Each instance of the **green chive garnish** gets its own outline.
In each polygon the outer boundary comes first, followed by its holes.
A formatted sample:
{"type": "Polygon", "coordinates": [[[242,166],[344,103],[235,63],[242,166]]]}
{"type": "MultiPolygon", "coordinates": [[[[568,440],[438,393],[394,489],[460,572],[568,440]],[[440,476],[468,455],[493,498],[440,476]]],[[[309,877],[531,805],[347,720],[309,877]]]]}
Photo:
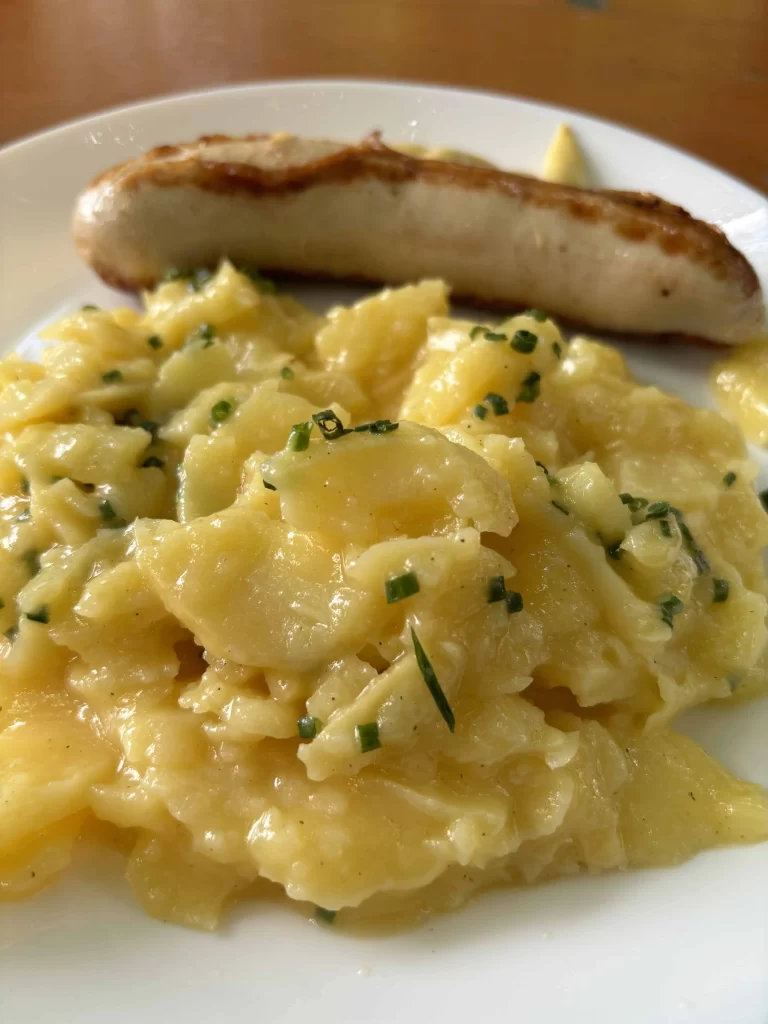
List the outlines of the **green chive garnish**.
{"type": "Polygon", "coordinates": [[[99,510],[104,520],[108,521],[113,520],[117,517],[117,515],[111,503],[108,499],[104,499],[99,504],[99,510]]]}
{"type": "Polygon", "coordinates": [[[198,268],[191,274],[190,285],[193,291],[198,291],[214,276],[212,271],[206,268],[198,268]]]}
{"type": "Polygon", "coordinates": [[[673,617],[683,611],[684,605],[680,598],[672,594],[667,594],[660,598],[658,602],[662,620],[671,628],[673,628],[673,617]]]}
{"type": "Polygon", "coordinates": [[[508,340],[507,336],[503,333],[499,332],[488,331],[486,330],[483,336],[485,339],[493,342],[506,341],[508,340]]]}
{"type": "Polygon", "coordinates": [[[668,519],[664,518],[659,520],[659,523],[662,535],[667,538],[671,538],[672,534],[671,525],[668,519]]]}
{"type": "Polygon", "coordinates": [[[729,594],[729,582],[727,579],[717,578],[713,578],[713,603],[722,603],[728,600],[729,594]]]}
{"type": "Polygon", "coordinates": [[[723,478],[723,482],[726,488],[730,488],[735,482],[737,478],[737,473],[730,471],[725,474],[723,478]]]}
{"type": "Polygon", "coordinates": [[[535,371],[531,371],[522,382],[521,389],[516,400],[517,402],[532,403],[540,396],[540,382],[541,378],[539,373],[535,371]]]}
{"type": "Polygon", "coordinates": [[[518,613],[523,610],[523,599],[521,593],[514,591],[508,591],[505,595],[505,599],[507,610],[510,614],[518,613]]]}
{"type": "Polygon", "coordinates": [[[102,380],[106,383],[112,383],[121,382],[123,379],[123,375],[119,369],[113,369],[102,374],[102,380]]]}
{"type": "Polygon", "coordinates": [[[646,521],[647,520],[659,519],[667,516],[670,512],[670,504],[666,501],[658,501],[652,503],[647,506],[645,514],[646,521]]]}
{"type": "Polygon", "coordinates": [[[29,549],[21,555],[22,562],[24,561],[29,571],[30,575],[34,577],[40,570],[40,557],[39,552],[35,549],[29,549]]]}
{"type": "Polygon", "coordinates": [[[487,414],[487,409],[483,404],[478,404],[474,406],[472,411],[472,415],[476,418],[483,420],[487,414]]]}
{"type": "Polygon", "coordinates": [[[163,342],[160,336],[155,334],[147,338],[147,343],[151,349],[158,350],[163,346],[163,342]]]}
{"type": "Polygon", "coordinates": [[[163,460],[155,456],[148,456],[141,464],[141,468],[156,468],[163,469],[165,464],[163,460]]]}
{"type": "Polygon", "coordinates": [[[632,513],[638,512],[649,504],[648,500],[642,497],[635,497],[626,492],[624,492],[618,495],[623,504],[627,505],[632,513]]]}
{"type": "Polygon", "coordinates": [[[524,311],[523,315],[525,315],[530,317],[538,322],[543,322],[548,319],[548,315],[544,312],[538,309],[533,308],[524,311]]]}
{"type": "Polygon", "coordinates": [[[85,304],[81,306],[81,311],[85,312],[88,311],[98,311],[99,307],[94,304],[85,304]]]}
{"type": "Polygon", "coordinates": [[[529,331],[520,329],[516,331],[511,341],[511,347],[516,351],[523,354],[528,354],[534,351],[538,342],[538,336],[529,331]]]}
{"type": "Polygon", "coordinates": [[[505,398],[497,393],[490,392],[484,397],[483,402],[489,406],[495,415],[499,416],[507,414],[509,411],[508,404],[505,398]]]}
{"type": "Polygon", "coordinates": [[[234,402],[222,399],[212,407],[210,415],[210,422],[213,427],[217,427],[228,419],[234,410],[234,402]]]}
{"type": "Polygon", "coordinates": [[[670,506],[669,510],[675,516],[685,547],[695,564],[699,575],[704,575],[712,568],[705,554],[696,541],[692,533],[684,520],[683,514],[680,510],[670,506]]]}
{"type": "Polygon", "coordinates": [[[561,357],[562,353],[562,348],[559,342],[556,341],[552,343],[552,350],[558,361],[561,357]]]}
{"type": "Polygon", "coordinates": [[[488,603],[494,603],[504,600],[506,592],[505,582],[503,574],[491,578],[488,583],[487,594],[488,603]]]}
{"type": "MultiPolygon", "coordinates": [[[[374,422],[369,425],[369,430],[371,434],[385,434],[397,430],[399,426],[399,422],[393,422],[388,419],[382,419],[374,422]]],[[[346,430],[343,432],[347,433],[350,432],[346,430]]]]}
{"type": "Polygon", "coordinates": [[[566,515],[570,514],[568,509],[564,506],[556,501],[552,501],[551,503],[557,510],[566,515]]]}
{"type": "Polygon", "coordinates": [[[296,452],[300,452],[306,450],[309,445],[310,435],[314,424],[310,422],[299,423],[294,425],[288,438],[286,445],[287,449],[296,452]]]}
{"type": "Polygon", "coordinates": [[[307,715],[297,719],[297,724],[298,734],[301,739],[310,740],[315,739],[321,728],[321,723],[319,719],[313,716],[307,715]]]}
{"type": "Polygon", "coordinates": [[[391,604],[412,596],[420,591],[420,586],[415,572],[410,571],[396,577],[391,578],[385,581],[385,591],[387,603],[391,604]]]}
{"type": "Polygon", "coordinates": [[[295,375],[294,371],[291,367],[286,365],[281,368],[279,372],[280,378],[284,380],[290,380],[294,379],[295,375]]]}
{"type": "Polygon", "coordinates": [[[197,332],[198,337],[206,341],[210,341],[216,337],[216,329],[211,323],[204,323],[199,328],[197,332]]]}
{"type": "Polygon", "coordinates": [[[316,919],[327,924],[332,924],[334,921],[338,911],[327,909],[316,905],[314,915],[316,919]]]}
{"type": "Polygon", "coordinates": [[[484,333],[486,330],[486,328],[480,325],[476,325],[471,329],[469,333],[470,339],[474,340],[478,335],[484,333]]]}
{"type": "Polygon", "coordinates": [[[28,620],[44,624],[49,624],[49,611],[47,606],[43,605],[31,612],[26,612],[25,615],[28,620]]]}
{"type": "Polygon", "coordinates": [[[413,628],[411,628],[411,632],[417,663],[428,689],[434,700],[441,715],[452,733],[455,731],[455,717],[437,678],[431,663],[413,628]]]}
{"type": "Polygon", "coordinates": [[[362,724],[355,726],[355,734],[361,753],[365,753],[380,748],[381,744],[379,736],[379,731],[377,721],[362,724]]]}
{"type": "Polygon", "coordinates": [[[161,280],[166,283],[184,279],[190,276],[189,273],[178,268],[172,268],[167,269],[161,280]]]}
{"type": "MultiPolygon", "coordinates": [[[[327,409],[312,415],[312,419],[318,426],[323,436],[327,440],[333,440],[342,437],[348,432],[339,418],[331,409],[327,409]]],[[[371,424],[372,429],[375,424],[371,424]]]]}
{"type": "Polygon", "coordinates": [[[277,490],[276,486],[269,482],[265,480],[263,480],[263,484],[264,488],[269,490],[272,491],[277,491],[277,490]]]}
{"type": "Polygon", "coordinates": [[[246,264],[237,266],[238,271],[248,277],[261,293],[272,294],[277,291],[274,281],[262,275],[256,268],[246,264]]]}

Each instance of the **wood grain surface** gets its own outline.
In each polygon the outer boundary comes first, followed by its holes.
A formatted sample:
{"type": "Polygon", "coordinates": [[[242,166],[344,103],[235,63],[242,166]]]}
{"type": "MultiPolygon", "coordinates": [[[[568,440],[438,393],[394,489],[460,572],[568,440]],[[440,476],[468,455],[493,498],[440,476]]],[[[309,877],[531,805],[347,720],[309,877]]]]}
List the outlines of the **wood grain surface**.
{"type": "Polygon", "coordinates": [[[97,110],[166,93],[273,78],[335,76],[404,79],[479,88],[537,98],[608,118],[660,137],[716,163],[763,190],[768,190],[768,0],[0,0],[0,143],[97,110]]]}

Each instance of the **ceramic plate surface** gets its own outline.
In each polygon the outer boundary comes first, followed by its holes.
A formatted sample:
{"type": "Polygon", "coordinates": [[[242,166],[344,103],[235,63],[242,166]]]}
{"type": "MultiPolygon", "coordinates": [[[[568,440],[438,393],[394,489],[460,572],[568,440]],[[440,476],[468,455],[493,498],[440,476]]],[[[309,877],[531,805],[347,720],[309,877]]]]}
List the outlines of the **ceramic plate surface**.
{"type": "MultiPolygon", "coordinates": [[[[675,869],[574,878],[535,889],[486,893],[465,909],[403,934],[361,939],[316,926],[274,904],[248,904],[231,914],[219,935],[197,934],[150,920],[134,903],[116,854],[83,850],[72,873],[27,903],[0,905],[0,1019],[6,1024],[162,1024],[170,1018],[190,1024],[281,1024],[510,1022],[527,1024],[765,1024],[768,1020],[768,844],[713,851],[675,869]]],[[[577,130],[600,185],[653,192],[720,226],[754,264],[768,293],[768,201],[711,166],[641,135],[577,114],[529,102],[469,92],[392,84],[323,81],[268,84],[173,97],[113,111],[55,129],[0,151],[0,348],[30,347],[40,325],[88,301],[107,306],[123,302],[79,263],[68,236],[74,196],[98,171],[160,143],[186,141],[203,134],[278,130],[352,140],[378,127],[388,140],[446,145],[477,153],[506,168],[537,173],[554,127],[565,119],[577,130]]],[[[768,785],[768,700],[738,709],[699,709],[683,726],[735,772],[768,785]]],[[[713,356],[707,349],[636,345],[624,348],[636,375],[700,405],[710,404],[705,377],[713,356]]],[[[319,306],[352,296],[352,291],[307,286],[296,293],[319,306]]]]}

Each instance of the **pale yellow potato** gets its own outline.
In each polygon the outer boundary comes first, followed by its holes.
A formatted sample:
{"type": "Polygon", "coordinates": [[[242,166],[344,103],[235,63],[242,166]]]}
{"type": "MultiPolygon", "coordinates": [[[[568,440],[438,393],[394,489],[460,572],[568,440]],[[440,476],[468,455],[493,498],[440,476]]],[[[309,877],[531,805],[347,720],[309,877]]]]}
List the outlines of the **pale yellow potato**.
{"type": "Polygon", "coordinates": [[[724,414],[739,425],[749,440],[761,445],[768,443],[768,339],[759,343],[741,347],[737,352],[726,360],[715,365],[712,372],[712,383],[717,401],[724,414]]]}
{"type": "Polygon", "coordinates": [[[440,281],[394,289],[322,318],[226,264],[207,283],[171,282],[145,298],[146,310],[82,311],[46,333],[55,342],[38,366],[12,357],[0,363],[0,769],[7,807],[0,806],[0,898],[26,897],[65,869],[81,830],[111,829],[126,853],[129,883],[147,913],[195,928],[213,929],[232,900],[267,879],[303,904],[341,911],[336,923],[413,920],[426,911],[455,908],[484,886],[535,882],[562,874],[672,863],[724,842],[752,842],[768,837],[768,798],[762,788],[735,778],[668,726],[678,712],[704,702],[765,694],[768,519],[753,489],[756,472],[738,430],[718,416],[634,382],[618,352],[583,337],[566,343],[554,322],[532,311],[496,324],[451,320],[440,281]],[[330,408],[343,434],[326,440],[312,418],[330,408]],[[288,443],[294,424],[313,424],[307,447],[288,443]],[[648,503],[664,501],[674,507],[648,520],[648,503]],[[351,428],[388,417],[398,424],[356,431],[351,428]],[[439,686],[415,654],[420,643],[439,686]]]}

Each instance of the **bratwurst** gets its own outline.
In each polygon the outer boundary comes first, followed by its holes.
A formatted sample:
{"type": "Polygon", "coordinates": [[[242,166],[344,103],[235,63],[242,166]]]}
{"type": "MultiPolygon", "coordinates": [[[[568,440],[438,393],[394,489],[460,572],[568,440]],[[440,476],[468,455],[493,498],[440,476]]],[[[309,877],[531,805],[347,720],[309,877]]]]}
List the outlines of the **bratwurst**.
{"type": "Polygon", "coordinates": [[[533,306],[577,324],[603,330],[647,334],[681,334],[733,345],[757,336],[765,321],[760,285],[751,265],[717,228],[697,220],[682,209],[649,194],[579,189],[487,167],[413,157],[386,147],[375,133],[358,145],[281,135],[207,136],[193,143],[159,147],[99,175],[79,197],[74,214],[74,238],[80,254],[108,284],[130,290],[154,286],[170,268],[215,267],[223,257],[267,271],[393,284],[440,276],[450,284],[455,296],[486,306],[512,309],[533,306]]]}

